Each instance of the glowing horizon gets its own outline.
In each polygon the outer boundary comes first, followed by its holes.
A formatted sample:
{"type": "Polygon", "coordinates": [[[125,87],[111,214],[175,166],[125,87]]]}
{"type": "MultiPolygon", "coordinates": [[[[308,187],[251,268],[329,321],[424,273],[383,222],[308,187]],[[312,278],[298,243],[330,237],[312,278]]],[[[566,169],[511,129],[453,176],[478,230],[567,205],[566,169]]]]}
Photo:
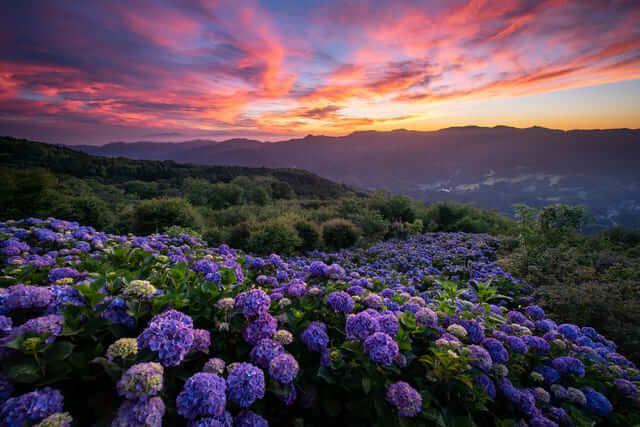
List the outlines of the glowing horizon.
{"type": "Polygon", "coordinates": [[[430,130],[464,125],[529,127],[535,125],[559,129],[640,128],[640,4],[634,1],[586,2],[560,0],[450,1],[397,1],[392,6],[382,1],[324,2],[310,6],[293,0],[237,2],[192,0],[176,2],[25,2],[7,6],[0,23],[0,134],[57,142],[78,143],[102,143],[117,140],[183,140],[197,138],[223,139],[241,137],[271,140],[315,134],[342,135],[361,130],[430,130]]]}

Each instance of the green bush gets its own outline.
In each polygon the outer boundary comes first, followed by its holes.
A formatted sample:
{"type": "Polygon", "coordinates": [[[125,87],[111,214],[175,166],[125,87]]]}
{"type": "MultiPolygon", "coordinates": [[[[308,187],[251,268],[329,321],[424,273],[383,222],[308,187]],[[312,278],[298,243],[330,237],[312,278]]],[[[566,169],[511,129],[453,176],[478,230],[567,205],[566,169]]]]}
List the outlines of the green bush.
{"type": "Polygon", "coordinates": [[[181,198],[164,198],[147,200],[140,203],[134,208],[133,215],[133,222],[132,227],[134,232],[144,234],[152,233],[163,230],[174,225],[191,228],[197,231],[202,230],[202,219],[198,213],[189,202],[181,198]]]}
{"type": "Polygon", "coordinates": [[[280,218],[277,218],[256,224],[252,228],[248,244],[250,251],[262,255],[267,255],[272,253],[293,254],[297,248],[301,245],[302,241],[293,225],[284,219],[280,218]]]}
{"type": "Polygon", "coordinates": [[[320,233],[316,225],[308,221],[300,220],[302,221],[297,221],[294,225],[294,227],[300,237],[301,243],[298,248],[299,250],[304,251],[308,251],[316,249],[320,246],[320,233]]]}
{"type": "Polygon", "coordinates": [[[322,237],[326,246],[332,249],[336,249],[347,248],[355,245],[359,239],[360,233],[359,229],[350,221],[343,219],[334,219],[324,223],[322,226],[322,237]]]}

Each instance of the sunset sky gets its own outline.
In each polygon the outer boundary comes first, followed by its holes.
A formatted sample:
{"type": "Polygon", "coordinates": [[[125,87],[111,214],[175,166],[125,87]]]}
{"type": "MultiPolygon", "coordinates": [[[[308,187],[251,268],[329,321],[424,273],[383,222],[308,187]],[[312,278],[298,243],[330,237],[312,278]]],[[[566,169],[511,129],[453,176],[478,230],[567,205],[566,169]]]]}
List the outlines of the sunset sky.
{"type": "Polygon", "coordinates": [[[399,128],[426,130],[458,125],[509,125],[521,127],[536,125],[565,129],[586,128],[640,127],[640,2],[595,0],[487,1],[305,1],[186,0],[180,1],[24,1],[5,1],[0,19],[0,134],[54,142],[98,144],[116,140],[172,140],[243,137],[271,140],[311,134],[340,135],[363,129],[389,130],[399,128]]]}

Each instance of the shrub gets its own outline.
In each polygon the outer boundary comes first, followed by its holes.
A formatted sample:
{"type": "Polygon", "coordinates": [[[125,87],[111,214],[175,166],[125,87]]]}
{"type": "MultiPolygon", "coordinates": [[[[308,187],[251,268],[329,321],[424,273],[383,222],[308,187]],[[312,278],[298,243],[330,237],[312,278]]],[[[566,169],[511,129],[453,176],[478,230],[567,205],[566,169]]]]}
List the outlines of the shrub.
{"type": "Polygon", "coordinates": [[[190,228],[196,230],[202,230],[202,220],[200,216],[187,200],[180,198],[162,198],[143,201],[136,206],[133,212],[133,222],[132,227],[135,232],[147,234],[159,231],[174,225],[190,228]]]}
{"type": "Polygon", "coordinates": [[[294,226],[301,240],[301,243],[298,248],[303,251],[307,251],[315,249],[319,247],[320,243],[320,233],[317,226],[311,222],[302,220],[303,221],[297,221],[294,226]]]}
{"type": "Polygon", "coordinates": [[[284,219],[276,218],[254,225],[251,229],[251,235],[248,242],[249,249],[257,254],[266,255],[273,253],[291,254],[301,245],[302,241],[293,225],[284,219]]]}
{"type": "Polygon", "coordinates": [[[343,219],[334,219],[324,223],[322,226],[322,237],[324,242],[327,247],[334,249],[348,248],[356,244],[360,235],[358,228],[350,221],[343,219]]]}

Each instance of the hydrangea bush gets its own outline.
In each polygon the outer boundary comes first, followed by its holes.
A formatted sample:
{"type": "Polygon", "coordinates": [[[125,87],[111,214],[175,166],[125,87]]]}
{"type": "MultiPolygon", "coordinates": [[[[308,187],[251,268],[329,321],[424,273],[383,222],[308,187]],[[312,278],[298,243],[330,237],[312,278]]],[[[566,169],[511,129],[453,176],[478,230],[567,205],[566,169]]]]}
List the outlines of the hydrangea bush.
{"type": "Polygon", "coordinates": [[[296,425],[460,426],[483,425],[516,426],[631,426],[640,424],[640,372],[609,340],[587,325],[566,324],[548,318],[532,297],[533,286],[519,282],[495,263],[497,240],[489,236],[456,233],[419,235],[409,240],[379,243],[368,248],[332,253],[312,252],[303,257],[254,257],[224,246],[212,248],[190,235],[117,236],[64,220],[31,218],[0,223],[1,270],[0,275],[0,426],[76,426],[95,425],[130,426],[273,426],[296,425]]]}

